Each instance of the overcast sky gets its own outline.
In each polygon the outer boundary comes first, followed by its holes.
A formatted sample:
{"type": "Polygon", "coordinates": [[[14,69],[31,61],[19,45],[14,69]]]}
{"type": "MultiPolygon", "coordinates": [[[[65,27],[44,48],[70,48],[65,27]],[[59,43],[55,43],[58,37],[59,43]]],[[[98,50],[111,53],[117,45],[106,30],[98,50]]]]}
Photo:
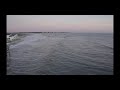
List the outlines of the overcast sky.
{"type": "Polygon", "coordinates": [[[85,32],[90,33],[88,32],[95,33],[109,33],[113,32],[113,15],[7,15],[7,32],[85,32]]]}

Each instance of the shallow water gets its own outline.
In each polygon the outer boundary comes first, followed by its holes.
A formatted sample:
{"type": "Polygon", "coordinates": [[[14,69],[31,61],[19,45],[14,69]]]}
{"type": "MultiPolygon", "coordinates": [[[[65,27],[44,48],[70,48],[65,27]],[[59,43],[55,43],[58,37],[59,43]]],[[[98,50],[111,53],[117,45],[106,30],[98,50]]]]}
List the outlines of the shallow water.
{"type": "Polygon", "coordinates": [[[40,33],[31,33],[29,36],[29,34],[24,37],[22,41],[16,44],[10,46],[10,60],[9,64],[7,68],[7,74],[10,75],[113,75],[113,36],[112,34],[108,34],[86,33],[40,33]]]}

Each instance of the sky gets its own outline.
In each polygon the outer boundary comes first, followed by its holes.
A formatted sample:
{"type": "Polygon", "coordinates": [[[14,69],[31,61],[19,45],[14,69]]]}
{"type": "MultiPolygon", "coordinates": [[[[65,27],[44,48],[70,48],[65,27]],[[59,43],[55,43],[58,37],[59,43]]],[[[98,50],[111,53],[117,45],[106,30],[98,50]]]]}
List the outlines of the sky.
{"type": "Polygon", "coordinates": [[[76,32],[93,33],[112,33],[113,31],[113,15],[7,15],[7,32],[76,32]]]}

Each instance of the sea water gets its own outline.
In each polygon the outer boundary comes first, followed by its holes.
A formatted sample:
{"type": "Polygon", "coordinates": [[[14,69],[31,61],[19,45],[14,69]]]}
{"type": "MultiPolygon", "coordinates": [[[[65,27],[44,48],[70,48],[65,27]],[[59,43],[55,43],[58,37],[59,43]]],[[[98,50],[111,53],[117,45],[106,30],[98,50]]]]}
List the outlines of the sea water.
{"type": "Polygon", "coordinates": [[[21,42],[19,42],[10,46],[10,55],[9,64],[7,67],[7,75],[113,75],[113,34],[111,33],[31,33],[27,35],[25,36],[27,37],[22,38],[21,42]]]}

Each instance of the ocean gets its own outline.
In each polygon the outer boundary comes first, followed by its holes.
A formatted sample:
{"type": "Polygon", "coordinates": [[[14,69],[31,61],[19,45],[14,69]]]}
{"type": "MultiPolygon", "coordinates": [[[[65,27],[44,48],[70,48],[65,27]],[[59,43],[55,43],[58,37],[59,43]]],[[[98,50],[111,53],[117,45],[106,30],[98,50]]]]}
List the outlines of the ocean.
{"type": "Polygon", "coordinates": [[[70,33],[64,32],[66,33],[27,33],[25,37],[21,38],[22,39],[18,42],[14,44],[10,45],[10,55],[8,59],[7,60],[8,63],[7,68],[7,75],[113,75],[113,34],[111,33],[70,33]]]}

